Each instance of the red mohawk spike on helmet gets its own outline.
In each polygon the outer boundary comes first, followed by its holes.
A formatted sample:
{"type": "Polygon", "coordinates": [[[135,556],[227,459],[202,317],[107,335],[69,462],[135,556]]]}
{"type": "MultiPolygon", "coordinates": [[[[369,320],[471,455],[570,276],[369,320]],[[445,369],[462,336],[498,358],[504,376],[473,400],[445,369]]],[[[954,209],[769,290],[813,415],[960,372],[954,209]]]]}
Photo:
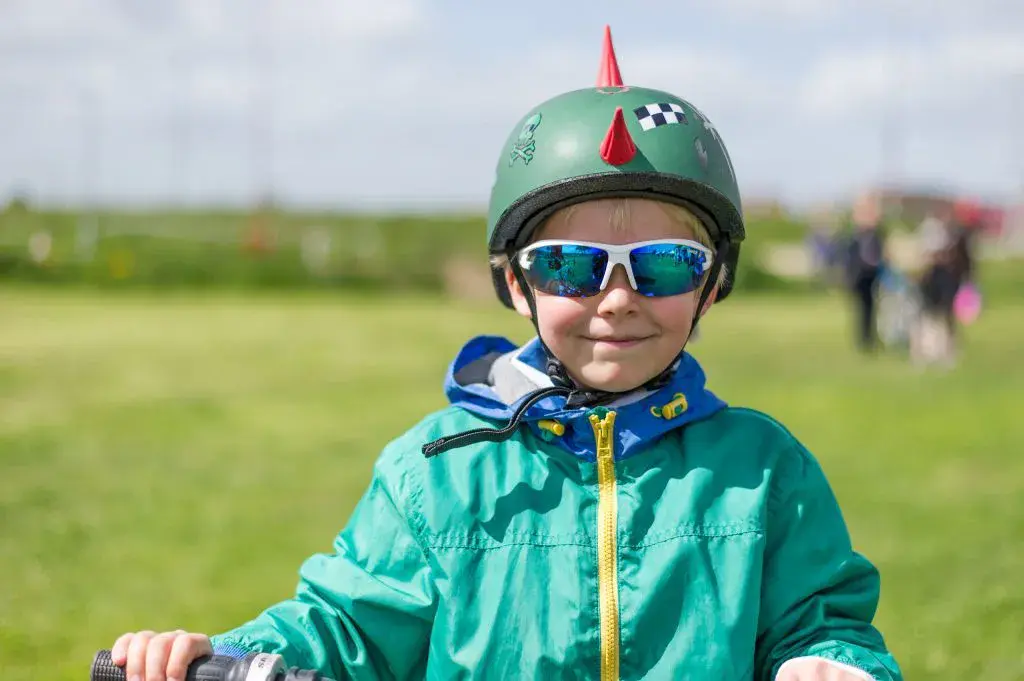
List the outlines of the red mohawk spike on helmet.
{"type": "Polygon", "coordinates": [[[606,24],[605,28],[603,49],[597,81],[597,87],[622,87],[623,83],[617,62],[611,37],[610,26],[606,24]]]}
{"type": "Polygon", "coordinates": [[[600,147],[601,158],[608,164],[616,166],[627,164],[636,154],[637,148],[630,135],[623,114],[623,107],[616,107],[612,122],[600,147]]]}

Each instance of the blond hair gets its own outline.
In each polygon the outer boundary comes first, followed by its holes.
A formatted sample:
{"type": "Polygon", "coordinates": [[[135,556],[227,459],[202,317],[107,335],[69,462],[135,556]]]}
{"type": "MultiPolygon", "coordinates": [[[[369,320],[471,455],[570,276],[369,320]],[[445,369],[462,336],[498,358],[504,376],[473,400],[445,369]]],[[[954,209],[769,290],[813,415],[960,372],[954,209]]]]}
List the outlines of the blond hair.
{"type": "MultiPolygon", "coordinates": [[[[693,212],[680,205],[656,200],[628,198],[600,199],[613,202],[610,222],[613,231],[620,232],[625,231],[630,223],[632,202],[640,200],[651,201],[659,206],[674,225],[688,232],[692,239],[714,251],[714,243],[707,227],[693,212]]],[[[572,204],[553,213],[536,229],[530,240],[532,242],[540,239],[546,226],[555,219],[570,220],[580,204],[572,204]]],[[[508,257],[503,254],[490,256],[490,264],[494,269],[501,270],[509,265],[508,257]]],[[[719,289],[723,286],[728,275],[727,268],[723,263],[720,269],[717,281],[719,289]]]]}

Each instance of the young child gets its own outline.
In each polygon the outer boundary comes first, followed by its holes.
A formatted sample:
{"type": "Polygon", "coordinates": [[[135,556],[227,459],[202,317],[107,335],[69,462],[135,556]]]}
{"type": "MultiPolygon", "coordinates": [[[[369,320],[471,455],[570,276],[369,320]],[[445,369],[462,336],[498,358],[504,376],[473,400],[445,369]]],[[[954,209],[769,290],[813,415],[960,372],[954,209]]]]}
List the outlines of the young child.
{"type": "Polygon", "coordinates": [[[902,674],[872,622],[879,596],[879,576],[872,564],[853,550],[841,513],[820,466],[794,436],[767,415],[727,405],[706,388],[704,372],[684,348],[697,319],[728,294],[745,231],[730,157],[711,122],[690,103],[667,92],[616,84],[564,93],[531,109],[515,127],[500,155],[489,213],[488,236],[498,297],[533,324],[538,336],[520,348],[500,337],[479,336],[466,343],[449,367],[445,387],[451,406],[427,417],[384,448],[367,491],[329,554],[314,555],[302,565],[296,594],[233,630],[212,637],[178,632],[125,634],[114,644],[113,657],[135,681],[182,681],[186,664],[202,654],[280,653],[289,665],[318,669],[335,679],[620,679],[897,680],[902,674]]]}

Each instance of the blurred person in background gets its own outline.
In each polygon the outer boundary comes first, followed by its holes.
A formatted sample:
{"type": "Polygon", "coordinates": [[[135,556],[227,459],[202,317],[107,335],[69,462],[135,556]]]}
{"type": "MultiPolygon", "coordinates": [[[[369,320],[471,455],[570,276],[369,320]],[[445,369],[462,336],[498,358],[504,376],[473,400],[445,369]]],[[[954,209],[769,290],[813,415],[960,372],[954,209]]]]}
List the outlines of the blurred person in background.
{"type": "Polygon", "coordinates": [[[981,294],[978,285],[976,246],[976,240],[985,226],[985,217],[983,209],[975,203],[967,201],[958,201],[954,206],[950,237],[951,241],[951,265],[956,281],[956,289],[952,306],[952,312],[948,319],[950,333],[954,338],[959,334],[958,325],[972,323],[980,313],[982,304],[981,294]]]}
{"type": "Polygon", "coordinates": [[[938,363],[950,367],[955,363],[954,328],[955,323],[953,305],[960,283],[961,272],[957,260],[957,240],[944,222],[932,214],[924,220],[918,230],[918,237],[924,261],[924,267],[918,279],[920,307],[911,335],[910,351],[912,363],[923,366],[938,363]]]}
{"type": "Polygon", "coordinates": [[[958,287],[975,282],[976,276],[974,234],[980,226],[980,209],[972,203],[967,201],[958,201],[954,206],[952,223],[950,227],[951,237],[951,265],[956,276],[958,287]]]}
{"type": "Polygon", "coordinates": [[[833,232],[828,225],[817,222],[812,227],[806,239],[806,246],[810,254],[813,268],[818,286],[823,289],[827,289],[831,284],[831,277],[836,259],[836,245],[833,232]]]}
{"type": "Polygon", "coordinates": [[[878,341],[876,325],[878,288],[885,261],[885,248],[881,222],[881,212],[875,200],[866,198],[858,201],[852,212],[852,231],[846,249],[847,286],[853,300],[855,311],[856,344],[862,352],[871,352],[876,348],[878,341]]]}

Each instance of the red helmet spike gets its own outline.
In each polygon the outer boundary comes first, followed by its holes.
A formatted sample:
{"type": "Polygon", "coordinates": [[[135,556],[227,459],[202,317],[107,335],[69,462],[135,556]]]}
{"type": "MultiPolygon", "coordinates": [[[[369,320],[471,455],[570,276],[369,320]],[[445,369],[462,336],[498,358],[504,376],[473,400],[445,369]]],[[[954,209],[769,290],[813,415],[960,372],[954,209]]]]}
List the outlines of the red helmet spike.
{"type": "Polygon", "coordinates": [[[606,163],[617,166],[627,164],[636,154],[637,148],[628,131],[624,117],[622,107],[616,107],[612,122],[600,147],[600,155],[606,163]]]}
{"type": "Polygon", "coordinates": [[[610,26],[606,24],[605,28],[603,49],[597,81],[597,87],[622,87],[623,83],[617,62],[611,37],[610,26]]]}

